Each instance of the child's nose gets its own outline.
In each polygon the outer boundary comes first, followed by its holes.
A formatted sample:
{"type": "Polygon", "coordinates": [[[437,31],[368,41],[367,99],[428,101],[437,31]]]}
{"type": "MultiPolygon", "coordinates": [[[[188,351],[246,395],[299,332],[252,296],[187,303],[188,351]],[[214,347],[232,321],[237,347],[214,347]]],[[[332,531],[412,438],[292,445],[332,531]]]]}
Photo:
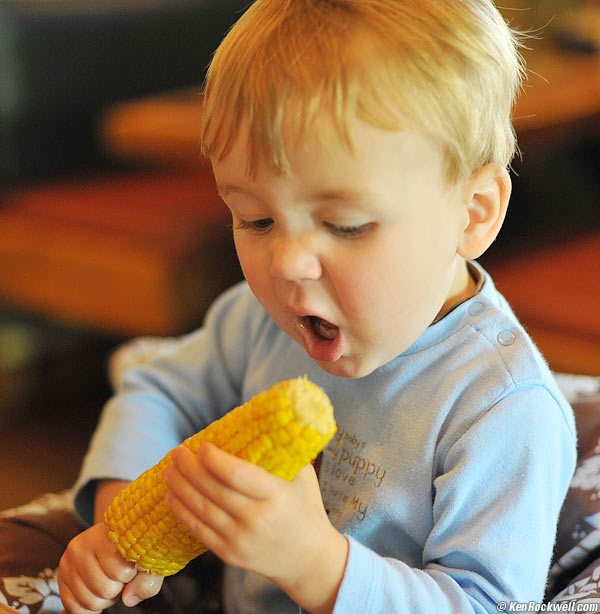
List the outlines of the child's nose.
{"type": "Polygon", "coordinates": [[[273,248],[271,267],[271,275],[277,278],[294,281],[319,279],[322,273],[320,260],[315,250],[311,247],[310,242],[307,238],[301,237],[292,237],[287,235],[278,239],[273,248]]]}

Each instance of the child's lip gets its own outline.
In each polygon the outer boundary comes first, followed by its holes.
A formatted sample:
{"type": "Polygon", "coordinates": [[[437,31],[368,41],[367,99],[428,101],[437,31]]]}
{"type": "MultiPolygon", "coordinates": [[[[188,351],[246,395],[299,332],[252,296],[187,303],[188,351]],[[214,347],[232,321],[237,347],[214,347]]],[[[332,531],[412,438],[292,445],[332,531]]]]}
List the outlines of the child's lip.
{"type": "Polygon", "coordinates": [[[339,326],[331,320],[325,317],[318,311],[302,307],[286,306],[285,311],[296,317],[300,327],[305,327],[307,326],[312,328],[312,320],[320,320],[332,327],[339,329],[339,326]]]}
{"type": "Polygon", "coordinates": [[[312,316],[321,317],[317,312],[313,310],[303,306],[285,305],[285,311],[299,318],[306,318],[312,316]]]}
{"type": "Polygon", "coordinates": [[[323,316],[322,312],[308,308],[302,305],[295,305],[289,304],[285,306],[285,311],[295,317],[297,327],[306,351],[314,360],[325,362],[335,362],[341,357],[346,348],[345,338],[338,324],[323,316]],[[322,320],[331,326],[337,328],[337,333],[335,337],[331,339],[325,339],[316,334],[312,321],[314,318],[322,320]]]}
{"type": "Polygon", "coordinates": [[[317,334],[311,321],[312,318],[317,316],[297,316],[297,324],[304,347],[308,355],[315,360],[328,363],[335,362],[343,355],[346,346],[344,337],[341,330],[335,325],[326,320],[326,321],[337,329],[337,334],[331,339],[327,339],[317,334]]]}
{"type": "Polygon", "coordinates": [[[284,309],[286,312],[299,318],[309,318],[313,317],[322,320],[331,324],[336,325],[332,320],[325,316],[321,310],[308,307],[300,305],[298,306],[290,305],[286,305],[284,309]]]}

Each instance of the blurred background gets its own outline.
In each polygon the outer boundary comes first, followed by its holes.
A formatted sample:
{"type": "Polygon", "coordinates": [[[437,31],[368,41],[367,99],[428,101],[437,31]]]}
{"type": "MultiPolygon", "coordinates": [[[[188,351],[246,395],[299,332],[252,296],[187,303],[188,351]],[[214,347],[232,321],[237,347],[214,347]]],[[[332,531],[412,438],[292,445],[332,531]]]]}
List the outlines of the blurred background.
{"type": "MultiPolygon", "coordinates": [[[[200,88],[212,51],[247,4],[247,0],[0,0],[0,467],[0,509],[25,502],[43,492],[68,488],[74,481],[103,403],[110,393],[106,361],[113,350],[131,338],[176,336],[201,324],[206,308],[218,293],[241,278],[227,226],[227,213],[216,195],[210,174],[199,157],[200,88]]],[[[600,375],[600,199],[600,5],[599,1],[509,0],[497,3],[510,23],[533,34],[523,51],[531,71],[514,113],[522,154],[513,164],[514,195],[506,224],[499,239],[483,259],[555,370],[600,375]]]]}

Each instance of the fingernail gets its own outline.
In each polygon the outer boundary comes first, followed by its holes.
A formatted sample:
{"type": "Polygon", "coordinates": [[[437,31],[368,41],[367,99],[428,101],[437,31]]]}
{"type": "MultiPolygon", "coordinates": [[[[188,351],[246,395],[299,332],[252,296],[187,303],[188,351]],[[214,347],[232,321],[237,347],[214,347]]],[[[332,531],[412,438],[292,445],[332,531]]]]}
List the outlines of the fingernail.
{"type": "Polygon", "coordinates": [[[142,601],[138,596],[134,595],[129,595],[123,599],[123,603],[128,607],[133,607],[140,603],[142,601]]]}

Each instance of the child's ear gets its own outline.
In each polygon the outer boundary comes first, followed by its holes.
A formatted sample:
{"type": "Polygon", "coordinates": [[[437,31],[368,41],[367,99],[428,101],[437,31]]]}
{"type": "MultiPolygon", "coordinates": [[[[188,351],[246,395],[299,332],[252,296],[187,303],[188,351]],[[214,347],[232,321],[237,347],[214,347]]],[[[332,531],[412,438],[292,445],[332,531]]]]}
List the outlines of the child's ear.
{"type": "Polygon", "coordinates": [[[470,260],[475,259],[485,252],[495,239],[504,221],[512,187],[511,179],[506,169],[489,164],[475,172],[468,182],[468,188],[466,207],[467,224],[461,236],[458,247],[458,254],[465,259],[470,260]]]}

